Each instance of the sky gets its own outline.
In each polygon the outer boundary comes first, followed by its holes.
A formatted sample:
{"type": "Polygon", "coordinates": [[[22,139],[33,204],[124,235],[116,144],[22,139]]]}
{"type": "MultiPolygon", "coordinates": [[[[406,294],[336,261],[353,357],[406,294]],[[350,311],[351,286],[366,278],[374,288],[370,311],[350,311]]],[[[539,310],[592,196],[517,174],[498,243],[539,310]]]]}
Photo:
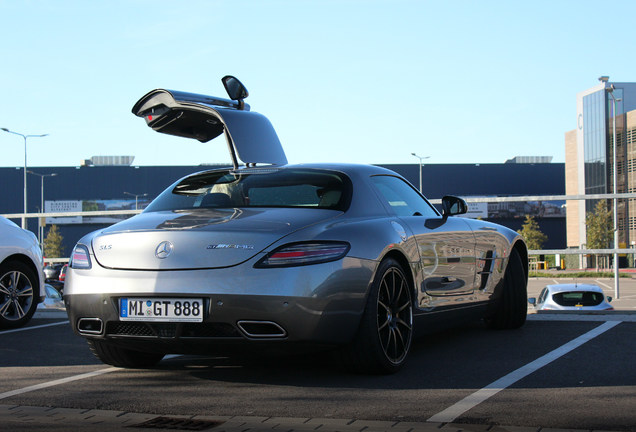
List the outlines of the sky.
{"type": "MultiPolygon", "coordinates": [[[[597,84],[597,77],[608,74],[613,82],[636,82],[635,37],[630,19],[636,14],[636,1],[615,0],[610,11],[597,1],[393,0],[156,0],[90,1],[0,0],[0,126],[24,134],[49,134],[27,140],[28,167],[79,166],[82,160],[103,155],[135,155],[134,165],[193,165],[230,162],[225,142],[221,137],[207,143],[155,133],[130,112],[135,102],[150,90],[161,88],[226,97],[220,78],[229,74],[238,77],[248,89],[251,109],[268,117],[276,129],[290,163],[329,162],[384,164],[420,163],[411,153],[427,158],[424,163],[502,163],[515,156],[553,156],[553,162],[564,162],[564,133],[576,127],[576,94],[597,84]]],[[[24,166],[24,142],[21,137],[0,131],[0,167],[24,166]]]]}

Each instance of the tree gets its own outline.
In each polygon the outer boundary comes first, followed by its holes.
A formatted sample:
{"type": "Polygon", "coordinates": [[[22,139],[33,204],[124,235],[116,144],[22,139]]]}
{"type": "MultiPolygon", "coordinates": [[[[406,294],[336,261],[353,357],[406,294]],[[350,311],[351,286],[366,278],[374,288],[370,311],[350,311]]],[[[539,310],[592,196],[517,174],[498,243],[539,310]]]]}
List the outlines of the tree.
{"type": "Polygon", "coordinates": [[[587,249],[605,249],[610,248],[613,240],[613,230],[612,211],[609,209],[605,200],[599,200],[596,205],[593,212],[588,212],[586,216],[587,242],[587,249]]]}
{"type": "Polygon", "coordinates": [[[58,229],[57,225],[52,225],[43,241],[43,246],[44,256],[50,258],[59,258],[63,257],[63,238],[58,229]]]}
{"type": "MultiPolygon", "coordinates": [[[[605,249],[610,248],[612,243],[614,234],[613,227],[612,211],[608,209],[606,200],[599,200],[596,205],[593,212],[588,212],[586,215],[587,249],[605,249]]],[[[604,265],[595,259],[593,264],[598,268],[599,264],[604,265]]],[[[609,255],[606,259],[606,265],[609,261],[609,255]]]]}
{"type": "Polygon", "coordinates": [[[522,229],[517,231],[525,240],[529,250],[538,250],[542,249],[543,244],[547,241],[548,237],[541,231],[538,224],[533,217],[527,215],[523,224],[522,229]]]}

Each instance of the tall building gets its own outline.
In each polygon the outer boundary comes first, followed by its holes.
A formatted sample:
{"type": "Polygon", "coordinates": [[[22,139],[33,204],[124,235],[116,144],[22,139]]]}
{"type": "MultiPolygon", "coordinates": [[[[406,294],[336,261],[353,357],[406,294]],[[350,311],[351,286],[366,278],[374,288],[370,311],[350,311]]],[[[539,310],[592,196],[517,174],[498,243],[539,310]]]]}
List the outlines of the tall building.
{"type": "MultiPolygon", "coordinates": [[[[613,192],[614,165],[613,161],[614,129],[616,137],[616,155],[617,193],[636,192],[636,83],[609,82],[609,77],[604,76],[599,78],[599,84],[577,94],[577,110],[576,129],[565,133],[565,143],[566,195],[602,194],[613,192]]],[[[586,247],[585,214],[593,210],[596,202],[592,200],[585,201],[568,201],[566,219],[568,247],[586,247]]],[[[619,246],[631,245],[636,239],[636,200],[618,200],[618,212],[619,246]]]]}

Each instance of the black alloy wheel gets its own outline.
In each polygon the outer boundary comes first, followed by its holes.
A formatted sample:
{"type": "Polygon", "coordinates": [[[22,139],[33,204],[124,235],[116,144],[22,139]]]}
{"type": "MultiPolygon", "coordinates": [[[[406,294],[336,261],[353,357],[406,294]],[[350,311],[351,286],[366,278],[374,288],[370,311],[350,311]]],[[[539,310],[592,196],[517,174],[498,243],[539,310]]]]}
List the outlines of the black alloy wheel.
{"type": "Polygon", "coordinates": [[[399,267],[390,267],[384,275],[380,284],[378,296],[377,319],[378,335],[386,358],[393,364],[399,364],[404,361],[410,347],[412,335],[412,302],[409,288],[403,273],[399,267]]]}
{"type": "Polygon", "coordinates": [[[410,350],[413,334],[413,314],[412,285],[399,262],[392,258],[387,258],[380,263],[374,280],[370,288],[364,313],[362,317],[358,331],[351,344],[345,347],[341,352],[343,362],[353,373],[388,374],[397,372],[404,364],[410,350]]]}

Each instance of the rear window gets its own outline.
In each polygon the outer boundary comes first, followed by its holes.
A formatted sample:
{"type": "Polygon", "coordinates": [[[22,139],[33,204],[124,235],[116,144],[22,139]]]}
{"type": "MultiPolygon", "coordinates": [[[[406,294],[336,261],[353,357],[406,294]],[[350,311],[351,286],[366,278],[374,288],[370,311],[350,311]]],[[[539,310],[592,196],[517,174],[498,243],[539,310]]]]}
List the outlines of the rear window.
{"type": "Polygon", "coordinates": [[[184,179],[164,192],[147,207],[146,212],[157,211],[208,208],[278,207],[330,209],[344,211],[349,207],[351,196],[351,181],[342,173],[325,170],[295,169],[247,169],[238,171],[216,171],[197,174],[184,179]]]}
{"type": "Polygon", "coordinates": [[[554,302],[562,306],[598,306],[604,299],[603,294],[594,292],[586,292],[579,291],[575,292],[566,292],[553,294],[552,299],[553,297],[554,302]]]}

